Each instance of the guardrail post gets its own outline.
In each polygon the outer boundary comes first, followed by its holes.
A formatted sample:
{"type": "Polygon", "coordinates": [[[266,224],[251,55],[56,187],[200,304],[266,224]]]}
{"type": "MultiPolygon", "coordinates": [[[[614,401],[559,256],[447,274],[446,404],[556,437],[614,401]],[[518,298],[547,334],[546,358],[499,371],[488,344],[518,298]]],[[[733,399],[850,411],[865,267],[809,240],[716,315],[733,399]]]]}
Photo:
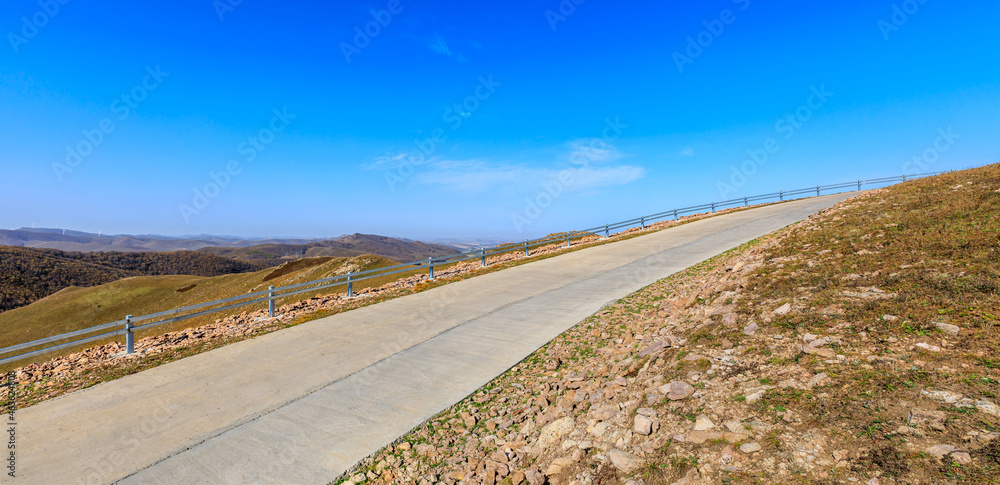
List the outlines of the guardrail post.
{"type": "Polygon", "coordinates": [[[716,203],[714,202],[711,204],[712,208],[712,209],[713,214],[716,210],[716,203]]]}
{"type": "Polygon", "coordinates": [[[902,177],[902,179],[905,183],[907,180],[905,173],[902,177]]]}
{"type": "Polygon", "coordinates": [[[566,246],[567,248],[571,247],[571,240],[570,235],[568,232],[566,235],[566,246]]]}
{"type": "Polygon", "coordinates": [[[605,231],[605,237],[608,238],[609,236],[609,226],[610,225],[606,224],[605,231]]]}
{"type": "Polygon", "coordinates": [[[353,297],[353,290],[352,271],[347,272],[347,297],[349,298],[353,297]]]}
{"type": "Polygon", "coordinates": [[[127,315],[125,320],[126,320],[125,326],[126,334],[126,354],[130,355],[134,353],[134,333],[132,330],[133,327],[132,322],[133,315],[127,315]]]}
{"type": "Polygon", "coordinates": [[[481,267],[486,267],[486,261],[485,248],[481,248],[481,267]]]}
{"type": "Polygon", "coordinates": [[[859,191],[861,190],[862,182],[860,179],[857,184],[858,188],[858,192],[859,191]]]}
{"type": "Polygon", "coordinates": [[[644,230],[646,226],[645,225],[645,217],[642,217],[641,220],[641,229],[643,229],[644,230]]]}
{"type": "Polygon", "coordinates": [[[530,256],[529,252],[529,248],[528,241],[527,239],[524,244],[525,254],[526,257],[530,256]]]}
{"type": "Polygon", "coordinates": [[[744,206],[747,207],[748,203],[748,197],[744,197],[744,206]]]}
{"type": "Polygon", "coordinates": [[[678,220],[678,210],[675,209],[673,212],[673,216],[675,221],[678,220]]]}
{"type": "Polygon", "coordinates": [[[431,280],[434,279],[434,258],[427,258],[427,267],[430,268],[430,275],[427,279],[431,280]]]}
{"type": "Polygon", "coordinates": [[[820,186],[817,186],[816,190],[817,196],[820,196],[820,186]]]}
{"type": "Polygon", "coordinates": [[[783,200],[783,190],[781,191],[779,191],[779,198],[782,202],[783,200]]]}
{"type": "Polygon", "coordinates": [[[274,309],[274,286],[269,286],[268,291],[269,289],[268,298],[268,311],[270,319],[275,317],[274,309]]]}

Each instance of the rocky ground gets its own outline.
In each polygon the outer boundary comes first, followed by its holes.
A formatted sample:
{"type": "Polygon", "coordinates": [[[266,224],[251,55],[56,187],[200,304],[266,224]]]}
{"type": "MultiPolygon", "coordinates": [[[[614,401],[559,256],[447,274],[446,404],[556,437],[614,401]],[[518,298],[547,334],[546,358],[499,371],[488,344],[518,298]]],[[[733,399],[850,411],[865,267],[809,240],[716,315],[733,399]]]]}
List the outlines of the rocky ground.
{"type": "Polygon", "coordinates": [[[585,320],[471,396],[428,421],[342,477],[339,483],[632,484],[758,483],[1000,483],[1000,363],[999,359],[1000,249],[1000,168],[993,166],[910,183],[858,197],[785,230],[652,285],[585,320]]]}

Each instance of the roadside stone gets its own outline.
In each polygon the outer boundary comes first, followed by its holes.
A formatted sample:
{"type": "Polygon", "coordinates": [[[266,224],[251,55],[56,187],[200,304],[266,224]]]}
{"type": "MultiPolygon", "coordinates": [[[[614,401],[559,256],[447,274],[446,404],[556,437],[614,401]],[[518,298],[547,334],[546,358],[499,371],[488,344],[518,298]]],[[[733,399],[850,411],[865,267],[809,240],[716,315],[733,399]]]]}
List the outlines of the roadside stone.
{"type": "Polygon", "coordinates": [[[696,444],[702,444],[711,440],[723,439],[723,433],[710,431],[693,431],[686,435],[684,441],[690,442],[696,444]]]}
{"type": "Polygon", "coordinates": [[[940,347],[922,342],[915,344],[915,347],[931,352],[941,352],[942,350],[940,347]]]}
{"type": "Polygon", "coordinates": [[[958,403],[962,398],[962,394],[949,391],[933,391],[923,390],[919,393],[921,395],[935,401],[950,404],[958,403]]]}
{"type": "Polygon", "coordinates": [[[707,431],[715,428],[715,424],[705,415],[698,415],[694,427],[694,431],[707,431]]]}
{"type": "Polygon", "coordinates": [[[639,352],[638,356],[641,357],[645,357],[645,356],[658,353],[666,348],[671,347],[669,343],[663,340],[660,340],[647,347],[643,350],[639,352]]]}
{"type": "Polygon", "coordinates": [[[987,400],[973,400],[968,398],[964,398],[955,403],[955,406],[961,408],[976,408],[978,411],[998,417],[1000,417],[1000,407],[993,403],[987,400]]]}
{"type": "Polygon", "coordinates": [[[929,454],[939,459],[943,459],[947,455],[951,453],[959,450],[955,447],[951,445],[943,444],[929,446],[925,451],[929,454]]]}
{"type": "Polygon", "coordinates": [[[956,462],[962,465],[967,465],[972,464],[972,459],[970,453],[964,452],[959,451],[957,452],[950,453],[950,457],[956,462]]]}
{"type": "Polygon", "coordinates": [[[958,335],[960,328],[958,326],[942,322],[933,322],[934,326],[943,332],[953,335],[958,335]]]}
{"type": "Polygon", "coordinates": [[[829,385],[832,381],[826,373],[818,373],[807,382],[807,387],[811,388],[819,386],[824,386],[829,385]]]}
{"type": "Polygon", "coordinates": [[[566,416],[550,423],[543,428],[539,436],[539,443],[545,448],[551,448],[561,441],[563,437],[570,433],[574,428],[575,422],[572,417],[566,416]]]}
{"type": "Polygon", "coordinates": [[[805,343],[799,345],[800,351],[805,354],[818,355],[824,358],[830,359],[835,357],[836,353],[832,349],[822,348],[817,348],[813,347],[805,343]]]}
{"type": "Polygon", "coordinates": [[[746,433],[747,431],[746,429],[740,421],[733,420],[722,423],[730,432],[735,433],[746,433]]]}
{"type": "Polygon", "coordinates": [[[691,396],[695,392],[695,388],[686,382],[680,381],[673,381],[660,387],[659,392],[665,395],[668,400],[675,401],[681,400],[691,396]]]}
{"type": "Polygon", "coordinates": [[[745,402],[749,404],[759,401],[767,391],[762,389],[745,395],[745,402]]]}
{"type": "Polygon", "coordinates": [[[530,485],[545,485],[546,481],[546,478],[544,474],[536,470],[526,470],[525,473],[525,477],[527,481],[530,485]]]}
{"type": "Polygon", "coordinates": [[[759,452],[762,448],[760,444],[755,442],[747,443],[740,446],[740,451],[744,453],[749,454],[759,452]]]}
{"type": "Polygon", "coordinates": [[[641,458],[616,448],[611,450],[608,454],[608,457],[614,466],[623,473],[629,473],[642,466],[643,462],[641,458]]]}
{"type": "Polygon", "coordinates": [[[791,307],[790,303],[786,303],[775,309],[772,313],[776,315],[784,315],[789,313],[791,309],[791,307]]]}
{"type": "Polygon", "coordinates": [[[636,414],[634,421],[633,431],[638,434],[645,436],[652,434],[653,421],[649,418],[645,416],[636,414]]]}
{"type": "Polygon", "coordinates": [[[746,335],[751,336],[755,335],[755,334],[759,328],[756,322],[752,321],[748,324],[748,325],[744,327],[743,332],[746,335]]]}

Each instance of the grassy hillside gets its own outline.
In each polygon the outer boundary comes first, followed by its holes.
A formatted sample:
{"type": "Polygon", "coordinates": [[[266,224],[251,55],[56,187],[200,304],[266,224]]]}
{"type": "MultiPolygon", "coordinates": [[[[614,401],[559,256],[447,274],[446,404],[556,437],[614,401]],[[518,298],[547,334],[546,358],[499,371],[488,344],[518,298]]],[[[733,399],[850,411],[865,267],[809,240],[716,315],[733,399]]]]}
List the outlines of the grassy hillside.
{"type": "Polygon", "coordinates": [[[238,261],[210,254],[188,251],[161,253],[88,253],[66,252],[48,249],[0,246],[0,312],[23,306],[70,286],[94,286],[133,276],[178,274],[201,276],[213,276],[259,270],[270,265],[261,261],[238,261]]]}
{"type": "Polygon", "coordinates": [[[245,261],[287,260],[303,257],[352,257],[364,254],[375,254],[399,262],[407,262],[434,257],[450,255],[459,252],[456,248],[441,245],[410,241],[375,235],[355,234],[333,240],[302,244],[265,244],[241,248],[223,247],[206,247],[198,251],[245,261]]]}
{"type": "MultiPolygon", "coordinates": [[[[30,305],[0,314],[0,347],[71,331],[121,319],[128,315],[144,315],[164,310],[224,298],[265,289],[270,285],[281,286],[392,264],[394,262],[375,256],[368,255],[355,258],[309,258],[288,263],[284,266],[247,273],[209,277],[172,275],[131,277],[89,288],[69,287],[30,305]]],[[[150,331],[155,333],[201,325],[229,315],[247,311],[249,306],[225,312],[221,312],[163,327],[150,331]]],[[[367,284],[382,283],[373,278],[367,284]]],[[[297,298],[303,298],[311,296],[306,294],[297,298]]],[[[359,284],[358,289],[366,286],[359,284]]]]}

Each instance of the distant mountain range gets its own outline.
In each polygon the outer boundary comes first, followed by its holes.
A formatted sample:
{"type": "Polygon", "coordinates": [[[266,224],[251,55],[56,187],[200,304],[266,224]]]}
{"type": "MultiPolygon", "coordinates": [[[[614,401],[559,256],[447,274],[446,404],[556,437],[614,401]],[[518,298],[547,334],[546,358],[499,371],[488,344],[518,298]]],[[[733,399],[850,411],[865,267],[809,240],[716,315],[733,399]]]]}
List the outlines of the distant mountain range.
{"type": "Polygon", "coordinates": [[[206,247],[244,247],[263,244],[302,244],[320,241],[319,239],[253,239],[224,236],[211,236],[207,235],[178,237],[151,235],[103,235],[62,229],[42,228],[23,228],[15,230],[0,230],[0,245],[56,249],[64,251],[94,252],[101,251],[131,252],[196,250],[206,247]]]}
{"type": "Polygon", "coordinates": [[[454,247],[399,239],[376,235],[354,234],[329,240],[297,244],[285,243],[269,243],[243,247],[204,247],[197,251],[244,261],[275,260],[280,262],[305,257],[353,257],[365,254],[372,254],[399,262],[407,262],[434,257],[447,256],[460,251],[454,247]]]}

